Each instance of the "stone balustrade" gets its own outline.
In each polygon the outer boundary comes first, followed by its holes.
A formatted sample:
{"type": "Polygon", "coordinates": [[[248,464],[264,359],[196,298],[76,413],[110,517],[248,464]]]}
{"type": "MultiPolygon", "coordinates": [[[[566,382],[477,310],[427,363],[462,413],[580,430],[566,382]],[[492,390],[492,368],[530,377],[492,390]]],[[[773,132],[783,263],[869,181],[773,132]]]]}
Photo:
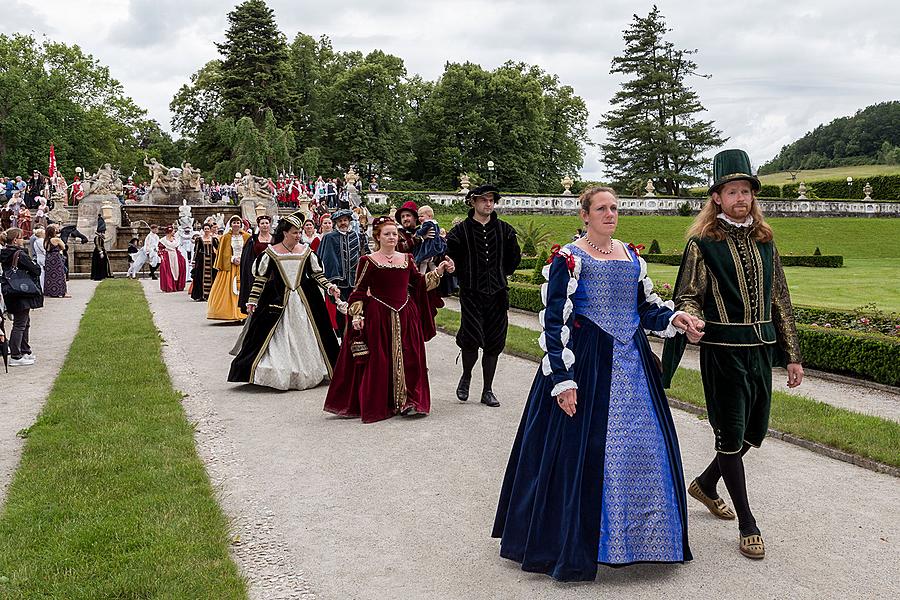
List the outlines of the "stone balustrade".
{"type": "MultiPolygon", "coordinates": [[[[771,216],[864,217],[900,217],[900,202],[798,200],[785,199],[781,200],[760,200],[764,212],[771,216]]],[[[552,196],[508,195],[503,197],[497,208],[498,212],[510,214],[525,213],[572,214],[578,211],[579,205],[577,196],[552,196]]],[[[692,212],[697,213],[705,202],[706,198],[626,197],[619,198],[619,210],[621,214],[678,214],[679,207],[686,202],[690,205],[692,212]]],[[[448,205],[464,201],[464,195],[451,193],[427,193],[431,205],[448,205]]],[[[388,194],[380,192],[369,192],[368,202],[384,204],[388,202],[388,194]]]]}

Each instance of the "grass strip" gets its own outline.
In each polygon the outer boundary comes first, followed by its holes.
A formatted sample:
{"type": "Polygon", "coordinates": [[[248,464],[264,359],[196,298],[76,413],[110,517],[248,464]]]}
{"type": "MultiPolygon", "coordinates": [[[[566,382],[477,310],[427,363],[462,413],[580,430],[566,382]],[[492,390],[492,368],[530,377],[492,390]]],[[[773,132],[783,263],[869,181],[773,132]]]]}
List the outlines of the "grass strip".
{"type": "Polygon", "coordinates": [[[20,465],[12,481],[0,521],[0,598],[246,598],[246,586],[229,554],[228,525],[195,448],[192,425],[188,423],[161,356],[161,341],[139,283],[131,281],[109,280],[99,285],[85,312],[67,358],[36,423],[19,434],[27,438],[20,465]]]}
{"type": "MultiPolygon", "coordinates": [[[[880,462],[895,467],[900,467],[900,424],[880,417],[860,414],[801,396],[774,391],[770,416],[770,427],[776,430],[880,462]]],[[[700,372],[681,367],[677,372],[671,389],[667,390],[668,396],[699,407],[706,408],[700,372]]],[[[539,332],[519,326],[510,324],[507,342],[504,352],[539,362],[544,356],[537,343],[539,332]]],[[[437,325],[450,333],[455,333],[459,327],[459,312],[443,308],[437,315],[437,325]]]]}

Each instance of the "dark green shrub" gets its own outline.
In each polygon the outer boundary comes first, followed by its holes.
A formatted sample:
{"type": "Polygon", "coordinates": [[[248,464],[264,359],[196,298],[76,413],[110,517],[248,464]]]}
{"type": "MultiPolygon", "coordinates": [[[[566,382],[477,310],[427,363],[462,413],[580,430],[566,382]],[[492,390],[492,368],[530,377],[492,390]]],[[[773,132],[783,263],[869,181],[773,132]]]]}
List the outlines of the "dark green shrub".
{"type": "Polygon", "coordinates": [[[677,212],[681,216],[690,216],[692,213],[691,205],[687,201],[678,206],[677,212]]]}
{"type": "Polygon", "coordinates": [[[540,253],[533,268],[532,275],[532,283],[539,284],[544,283],[545,279],[542,272],[544,267],[547,263],[549,254],[546,248],[543,248],[540,253]]]}
{"type": "Polygon", "coordinates": [[[645,254],[640,256],[648,263],[654,263],[678,266],[681,264],[682,254],[662,254],[654,253],[652,254],[645,254]]]}
{"type": "Polygon", "coordinates": [[[815,256],[820,256],[822,255],[819,247],[817,246],[813,254],[815,256]]]}
{"type": "Polygon", "coordinates": [[[509,299],[511,307],[536,313],[543,310],[544,306],[541,297],[540,290],[540,286],[532,284],[518,283],[510,283],[509,290],[509,299]]]}
{"type": "Polygon", "coordinates": [[[797,256],[791,255],[780,255],[782,266],[791,267],[795,266],[829,268],[839,268],[843,266],[843,256],[839,255],[823,255],[801,255],[797,256]]]}
{"type": "Polygon", "coordinates": [[[875,334],[855,332],[803,325],[798,325],[798,333],[805,366],[815,369],[858,377],[893,386],[900,385],[900,338],[875,334]]]}
{"type": "Polygon", "coordinates": [[[833,328],[883,334],[893,336],[900,336],[900,313],[886,313],[880,310],[873,304],[868,304],[852,310],[846,310],[794,305],[793,309],[795,322],[810,325],[827,326],[833,328]]]}
{"type": "Polygon", "coordinates": [[[782,191],[782,187],[779,185],[775,185],[765,184],[761,186],[759,193],[758,191],[757,197],[764,198],[781,198],[782,191]]]}
{"type": "Polygon", "coordinates": [[[654,239],[653,239],[651,243],[650,247],[648,251],[648,254],[661,254],[660,244],[659,246],[658,240],[654,239]]]}
{"type": "Polygon", "coordinates": [[[551,235],[546,225],[537,223],[533,220],[529,220],[526,224],[515,228],[517,236],[522,252],[526,256],[536,256],[539,247],[546,246],[550,239],[551,235]]]}
{"type": "MultiPolygon", "coordinates": [[[[809,182],[805,183],[808,190],[807,196],[811,198],[834,199],[847,199],[862,201],[864,196],[863,189],[866,182],[870,183],[873,189],[872,198],[877,201],[893,202],[900,201],[900,175],[883,175],[857,179],[852,186],[848,185],[846,179],[839,179],[809,182]],[[810,191],[815,195],[810,195],[810,191]]],[[[782,185],[782,197],[787,198],[797,198],[799,182],[782,185]]]]}

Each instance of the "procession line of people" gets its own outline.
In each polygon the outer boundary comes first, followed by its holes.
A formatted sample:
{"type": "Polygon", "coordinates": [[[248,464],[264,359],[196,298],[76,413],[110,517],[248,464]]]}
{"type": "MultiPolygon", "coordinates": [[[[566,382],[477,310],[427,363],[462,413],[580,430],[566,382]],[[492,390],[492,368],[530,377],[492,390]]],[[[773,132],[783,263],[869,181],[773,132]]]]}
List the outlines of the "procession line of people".
{"type": "MultiPolygon", "coordinates": [[[[787,366],[790,387],[801,384],[803,373],[789,294],[773,237],[755,197],[760,185],[743,150],[728,150],[716,155],[710,197],[690,230],[672,301],[661,301],[636,248],[613,237],[618,221],[618,197],[611,187],[591,187],[580,195],[584,236],[554,251],[543,274],[540,348],[546,353],[535,375],[503,479],[492,535],[500,540],[500,554],[528,570],[566,581],[594,580],[598,565],[622,566],[637,563],[682,563],[693,559],[688,537],[687,496],[693,497],[720,519],[737,520],[739,552],[752,560],[765,557],[765,542],[749,505],[743,455],[761,444],[767,430],[773,365],[787,366]],[[665,393],[687,343],[700,344],[701,370],[716,454],[705,471],[685,486],[679,444],[665,393]],[[649,347],[648,333],[666,338],[662,367],[649,347]],[[717,494],[719,479],[725,481],[734,509],[717,494]]],[[[269,216],[257,219],[258,231],[250,235],[236,215],[219,241],[205,231],[194,252],[194,299],[209,298],[208,318],[243,322],[227,379],[279,389],[306,389],[328,382],[324,411],[372,423],[398,415],[423,416],[432,411],[426,344],[436,333],[434,318],[442,296],[458,288],[462,321],[456,337],[463,369],[455,392],[459,401],[468,402],[473,371],[480,354],[484,385],[478,398],[485,407],[501,406],[492,384],[508,332],[509,278],[522,260],[514,229],[496,215],[499,189],[483,185],[468,193],[469,214],[448,232],[441,231],[429,209],[410,203],[372,222],[372,245],[347,208],[329,214],[334,230],[317,234],[314,221],[299,212],[280,220],[273,235],[269,216]]],[[[166,260],[163,252],[163,277],[185,266],[166,260]]]]}

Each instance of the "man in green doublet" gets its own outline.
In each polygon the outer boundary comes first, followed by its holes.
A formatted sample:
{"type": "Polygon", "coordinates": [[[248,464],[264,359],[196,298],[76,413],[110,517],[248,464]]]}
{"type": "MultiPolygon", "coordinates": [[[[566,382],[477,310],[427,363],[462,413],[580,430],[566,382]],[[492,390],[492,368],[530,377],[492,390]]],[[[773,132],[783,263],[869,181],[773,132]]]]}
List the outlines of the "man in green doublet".
{"type": "MultiPolygon", "coordinates": [[[[767,432],[771,400],[773,366],[787,367],[789,388],[798,386],[803,378],[799,345],[788,288],[770,227],[765,221],[755,196],[761,185],[752,173],[749,158],[743,150],[725,150],[714,156],[714,184],[709,188],[710,198],[693,223],[677,277],[674,296],[676,308],[705,320],[705,334],[699,343],[701,372],[709,421],[714,430],[716,456],[704,472],[690,483],[688,493],[721,519],[738,519],[741,554],[759,560],[765,556],[764,541],[748,504],[743,456],[750,448],[760,446],[767,432]],[[734,512],[718,495],[716,488],[721,477],[735,506],[734,512]]],[[[669,387],[685,347],[684,335],[666,341],[663,355],[664,387],[669,387]]]]}

